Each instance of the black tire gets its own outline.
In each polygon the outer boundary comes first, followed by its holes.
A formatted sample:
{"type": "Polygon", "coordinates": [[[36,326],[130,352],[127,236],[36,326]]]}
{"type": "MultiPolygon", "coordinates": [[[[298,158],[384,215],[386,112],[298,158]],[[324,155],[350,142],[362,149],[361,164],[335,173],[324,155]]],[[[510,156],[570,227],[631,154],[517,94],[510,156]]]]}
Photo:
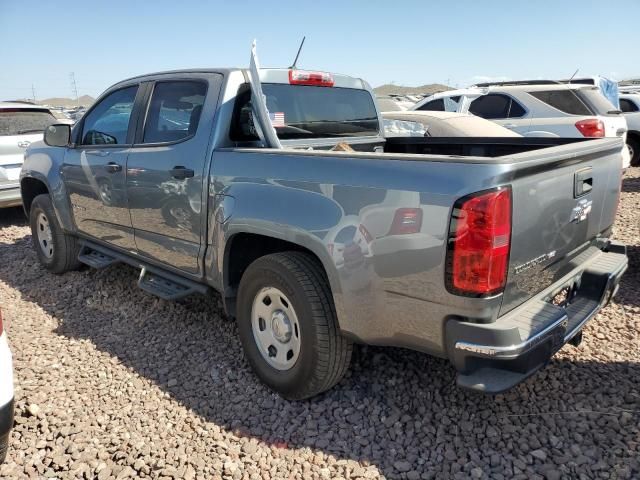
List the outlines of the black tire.
{"type": "Polygon", "coordinates": [[[301,252],[283,252],[262,257],[253,262],[247,269],[241,279],[238,296],[237,319],[240,338],[248,361],[261,381],[287,399],[299,400],[311,397],[329,389],[341,380],[349,366],[352,352],[352,343],[340,334],[331,292],[323,269],[312,256],[301,252]],[[268,287],[275,287],[284,293],[290,301],[296,313],[300,327],[300,352],[292,367],[287,370],[279,370],[270,365],[261,354],[253,334],[251,317],[254,299],[262,289],[268,287]]]}
{"type": "Polygon", "coordinates": [[[5,460],[8,452],[9,434],[0,437],[0,464],[2,464],[5,460]]]}
{"type": "Polygon", "coordinates": [[[64,232],[61,227],[54,211],[50,197],[46,194],[40,194],[33,200],[29,214],[29,218],[32,235],[32,240],[38,259],[43,266],[53,273],[62,273],[80,268],[81,264],[78,259],[79,249],[77,238],[64,232]],[[43,214],[47,219],[51,232],[52,255],[48,256],[44,253],[43,248],[39,242],[38,231],[38,219],[40,214],[43,214]]]}
{"type": "Polygon", "coordinates": [[[634,137],[627,137],[627,144],[630,148],[633,153],[631,157],[630,162],[631,166],[640,166],[640,141],[634,137]]]}

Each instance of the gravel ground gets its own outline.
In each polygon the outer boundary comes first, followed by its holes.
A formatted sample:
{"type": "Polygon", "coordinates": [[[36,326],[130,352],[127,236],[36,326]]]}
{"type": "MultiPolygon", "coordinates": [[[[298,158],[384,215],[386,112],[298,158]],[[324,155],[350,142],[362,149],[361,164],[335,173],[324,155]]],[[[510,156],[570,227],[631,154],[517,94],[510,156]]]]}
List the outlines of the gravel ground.
{"type": "Polygon", "coordinates": [[[581,347],[565,346],[546,369],[512,391],[492,398],[462,391],[454,386],[454,371],[446,362],[410,351],[359,347],[348,375],[334,390],[309,401],[294,403],[283,400],[258,383],[244,360],[234,324],[224,320],[218,298],[193,297],[182,303],[167,303],[135,288],[136,272],[126,265],[54,276],[40,268],[30,245],[30,235],[19,210],[0,211],[0,297],[5,318],[11,322],[9,335],[15,359],[17,412],[8,462],[0,467],[1,478],[166,478],[205,479],[356,478],[520,478],[524,479],[597,478],[640,478],[640,168],[635,168],[625,178],[615,236],[628,244],[631,264],[616,300],[588,325],[581,347]]]}

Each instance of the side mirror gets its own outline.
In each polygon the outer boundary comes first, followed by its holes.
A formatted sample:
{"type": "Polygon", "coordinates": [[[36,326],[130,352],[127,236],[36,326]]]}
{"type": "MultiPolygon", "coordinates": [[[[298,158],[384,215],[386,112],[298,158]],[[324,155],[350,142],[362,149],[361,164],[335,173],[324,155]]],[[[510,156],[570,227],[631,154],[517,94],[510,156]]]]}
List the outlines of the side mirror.
{"type": "Polygon", "coordinates": [[[44,136],[44,141],[48,146],[64,147],[68,146],[70,142],[71,130],[70,125],[62,124],[55,124],[49,126],[45,129],[44,136]]]}

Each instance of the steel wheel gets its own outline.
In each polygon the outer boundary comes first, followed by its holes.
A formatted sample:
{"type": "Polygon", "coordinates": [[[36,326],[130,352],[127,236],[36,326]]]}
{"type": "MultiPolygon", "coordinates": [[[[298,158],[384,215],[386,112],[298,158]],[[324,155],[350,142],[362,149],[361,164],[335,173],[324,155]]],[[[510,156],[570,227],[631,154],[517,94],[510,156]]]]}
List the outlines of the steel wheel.
{"type": "Polygon", "coordinates": [[[274,368],[282,371],[291,369],[295,364],[300,352],[300,328],[297,316],[291,303],[284,293],[274,287],[266,287],[259,290],[253,301],[251,317],[252,330],[255,341],[262,356],[267,363],[274,368]]]}
{"type": "Polygon", "coordinates": [[[37,227],[37,231],[38,243],[44,256],[47,258],[52,258],[54,253],[54,247],[52,239],[52,233],[49,221],[44,213],[40,212],[37,217],[36,223],[37,227]]]}

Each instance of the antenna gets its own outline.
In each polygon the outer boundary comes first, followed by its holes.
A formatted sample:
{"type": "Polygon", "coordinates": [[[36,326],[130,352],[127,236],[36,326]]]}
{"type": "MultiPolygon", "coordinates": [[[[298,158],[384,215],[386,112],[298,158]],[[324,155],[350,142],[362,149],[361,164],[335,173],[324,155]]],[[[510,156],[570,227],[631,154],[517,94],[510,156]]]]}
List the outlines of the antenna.
{"type": "Polygon", "coordinates": [[[569,77],[568,84],[570,84],[572,79],[576,76],[579,70],[579,69],[578,67],[570,78],[569,77]]]}
{"type": "Polygon", "coordinates": [[[32,97],[34,105],[36,103],[36,99],[35,88],[34,84],[32,82],[32,97]]]}
{"type": "Polygon", "coordinates": [[[289,68],[290,69],[295,69],[297,64],[298,59],[302,49],[304,43],[306,38],[306,36],[303,36],[303,38],[298,49],[296,56],[293,63],[289,68]]]}

